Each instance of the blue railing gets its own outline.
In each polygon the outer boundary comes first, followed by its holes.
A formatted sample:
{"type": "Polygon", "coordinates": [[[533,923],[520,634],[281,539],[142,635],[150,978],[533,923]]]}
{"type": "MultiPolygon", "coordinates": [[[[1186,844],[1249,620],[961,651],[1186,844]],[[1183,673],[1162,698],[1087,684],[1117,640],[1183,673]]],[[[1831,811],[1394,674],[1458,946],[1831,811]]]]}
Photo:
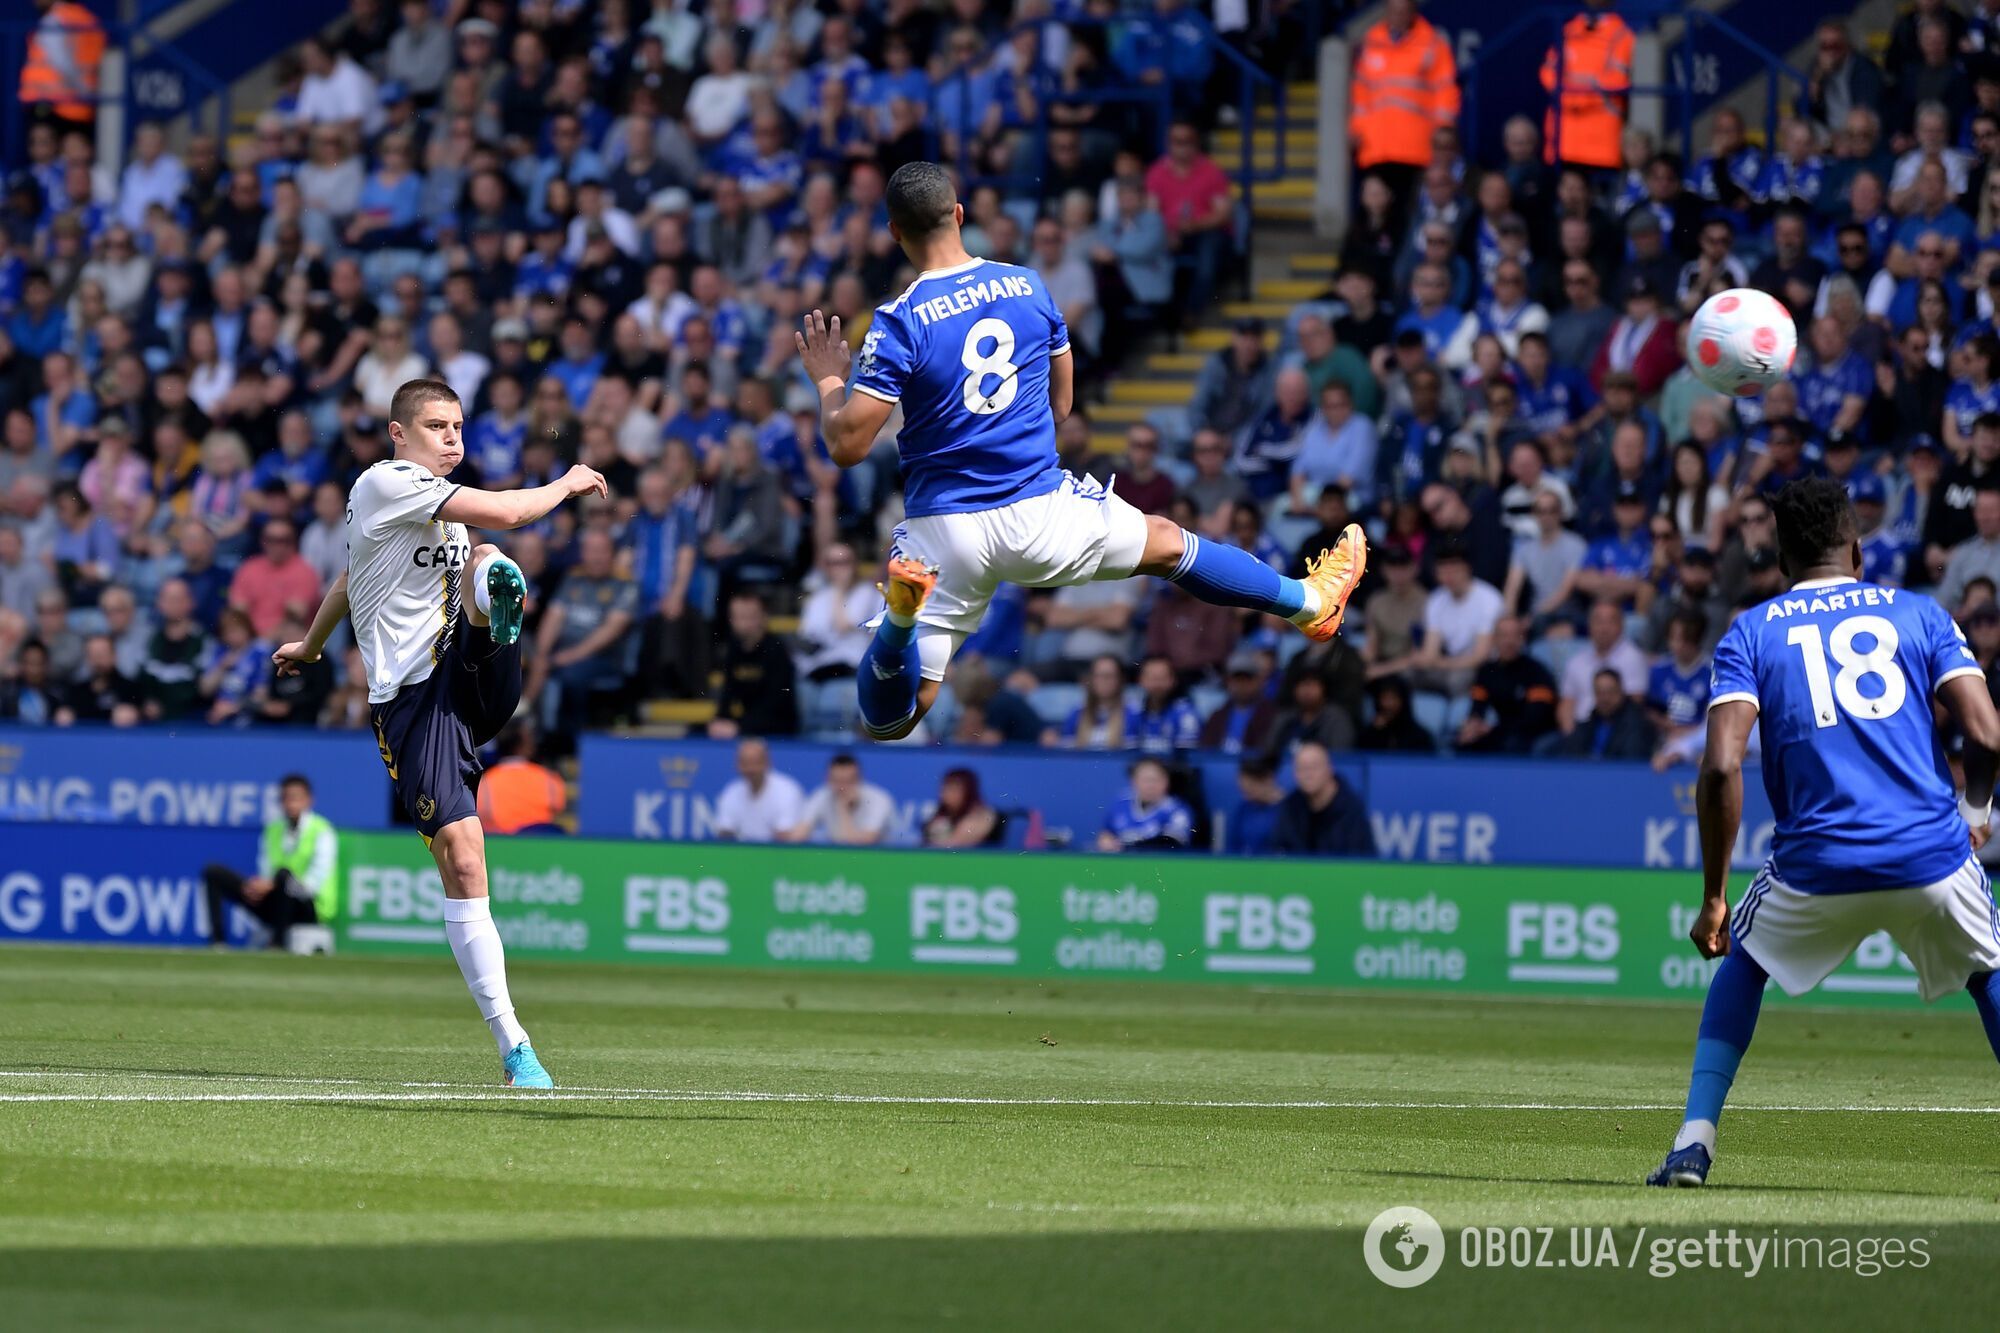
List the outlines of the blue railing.
{"type": "MultiPolygon", "coordinates": [[[[1153,111],[1154,157],[1164,153],[1166,134],[1175,112],[1170,83],[1139,87],[1111,87],[1066,93],[1042,56],[1043,21],[1018,25],[1007,34],[1030,28],[1036,37],[1032,59],[1038,115],[1026,148],[1027,171],[1018,160],[1004,175],[977,171],[971,150],[986,109],[963,92],[978,69],[977,62],[965,61],[931,88],[930,123],[937,131],[956,131],[957,152],[950,155],[968,189],[990,184],[1005,191],[1033,188],[1045,172],[1047,140],[1055,102],[1141,105],[1153,111]],[[955,118],[941,105],[954,79],[957,105],[955,118]]],[[[1237,80],[1236,108],[1242,132],[1241,157],[1231,174],[1240,186],[1245,210],[1253,208],[1255,184],[1276,179],[1284,173],[1288,107],[1281,81],[1222,38],[1204,16],[1186,11],[1175,20],[1198,24],[1213,59],[1234,70],[1237,80]],[[1258,169],[1254,144],[1258,109],[1267,95],[1274,110],[1274,167],[1258,169]]],[[[1106,44],[1107,51],[1115,50],[1115,32],[1135,21],[1128,18],[1100,19],[1080,18],[1064,20],[1065,27],[1110,29],[1114,35],[1106,44]]],[[[1319,31],[1321,5],[1309,0],[1310,31],[1319,31]]]]}

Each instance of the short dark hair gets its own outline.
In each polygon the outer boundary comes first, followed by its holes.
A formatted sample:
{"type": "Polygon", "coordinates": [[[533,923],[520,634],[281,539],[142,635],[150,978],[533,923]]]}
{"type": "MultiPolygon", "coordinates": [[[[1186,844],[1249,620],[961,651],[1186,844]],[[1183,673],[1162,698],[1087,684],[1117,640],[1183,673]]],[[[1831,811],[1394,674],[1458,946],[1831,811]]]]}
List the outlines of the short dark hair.
{"type": "Polygon", "coordinates": [[[1240,776],[1256,780],[1273,779],[1276,771],[1274,763],[1270,758],[1260,755],[1250,755],[1239,760],[1238,771],[1240,776]]]}
{"type": "Polygon", "coordinates": [[[852,753],[842,752],[834,755],[829,761],[829,768],[853,768],[858,770],[859,762],[852,753]]]}
{"type": "Polygon", "coordinates": [[[942,166],[932,162],[912,161],[898,168],[889,180],[886,192],[886,204],[890,220],[903,237],[912,239],[926,237],[951,224],[957,202],[956,191],[949,175],[942,166]]]}
{"type": "Polygon", "coordinates": [[[1700,644],[1706,636],[1708,625],[1708,616],[1699,608],[1689,608],[1674,615],[1669,624],[1680,627],[1690,641],[1700,644]]]}
{"type": "Polygon", "coordinates": [[[449,384],[436,379],[417,379],[406,382],[398,388],[392,399],[389,420],[408,427],[419,411],[430,403],[438,401],[460,402],[459,396],[449,384]]]}
{"type": "Polygon", "coordinates": [[[296,786],[305,790],[309,796],[313,790],[312,783],[303,773],[292,772],[284,775],[279,782],[280,789],[296,786]]]}
{"type": "Polygon", "coordinates": [[[1856,541],[1857,523],[1844,485],[1830,478],[1806,477],[1790,483],[1769,500],[1775,518],[1780,553],[1787,572],[1795,576],[1806,569],[1825,562],[1830,555],[1843,552],[1856,541]]]}

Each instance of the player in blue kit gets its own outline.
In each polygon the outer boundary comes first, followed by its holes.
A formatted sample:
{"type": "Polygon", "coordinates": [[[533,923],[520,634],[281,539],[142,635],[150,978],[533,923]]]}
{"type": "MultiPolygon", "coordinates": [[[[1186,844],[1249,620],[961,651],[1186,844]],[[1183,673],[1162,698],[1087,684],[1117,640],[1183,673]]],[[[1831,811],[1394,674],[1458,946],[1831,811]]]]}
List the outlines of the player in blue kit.
{"type": "Polygon", "coordinates": [[[1789,592],[1741,613],[1716,647],[1705,753],[1696,792],[1702,846],[1704,897],[1691,937],[1703,957],[1723,959],[1710,983],[1698,1035],[1683,1127],[1650,1185],[1700,1186],[1711,1168],[1717,1120],[1752,1034],[1768,979],[1795,997],[1814,988],[1869,935],[1886,929],[1911,961],[1926,1002],[1969,989],[1996,1054],[2000,1054],[2000,927],[1991,887],[1974,853],[1988,838],[2000,726],[1982,671],[1949,614],[1927,597],[1858,580],[1861,557],[1854,513],[1840,483],[1820,477],[1793,482],[1772,499],[1782,568],[1793,581],[1789,592]],[[1753,724],[1761,737],[1763,781],[1776,818],[1771,854],[1732,914],[1726,895],[1729,864],[1741,817],[1743,760],[1753,724]],[[1933,722],[1932,697],[1942,700],[1965,733],[1965,795],[1957,796],[1933,722]]]}
{"type": "Polygon", "coordinates": [[[838,321],[813,310],[795,341],[821,399],[821,431],[834,462],[845,468],[862,463],[897,403],[905,416],[898,438],[907,516],[894,535],[884,590],[886,605],[856,678],[865,730],[879,739],[897,739],[913,730],[934,701],[952,653],[977,626],[1000,583],[1055,587],[1143,574],[1170,579],[1204,601],[1285,616],[1315,640],[1332,638],[1365,567],[1366,539],[1355,524],[1297,580],[1282,576],[1252,554],[1194,536],[1165,518],[1142,513],[1093,480],[1059,467],[1054,430],[1074,403],[1074,368],[1065,321],[1034,270],[971,257],[962,244],[963,208],[943,167],[921,161],[899,167],[886,188],[890,230],[920,274],[904,293],[877,309],[859,350],[851,392],[847,380],[851,357],[838,321]]]}

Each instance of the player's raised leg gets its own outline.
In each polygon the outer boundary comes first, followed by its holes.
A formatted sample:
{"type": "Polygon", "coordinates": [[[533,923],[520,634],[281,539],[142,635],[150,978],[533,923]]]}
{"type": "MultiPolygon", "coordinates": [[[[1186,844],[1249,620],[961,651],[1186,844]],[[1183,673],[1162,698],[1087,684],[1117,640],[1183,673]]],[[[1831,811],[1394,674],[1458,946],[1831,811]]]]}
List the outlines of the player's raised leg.
{"type": "Polygon", "coordinates": [[[896,739],[908,733],[919,715],[918,697],[923,685],[916,636],[917,616],[936,585],[939,570],[914,558],[896,553],[888,562],[882,587],[886,609],[857,670],[857,695],[863,728],[876,739],[896,739]]]}
{"type": "Polygon", "coordinates": [[[1365,571],[1367,552],[1366,535],[1358,524],[1349,524],[1334,547],[1309,563],[1307,577],[1301,581],[1278,573],[1258,557],[1234,547],[1204,539],[1157,515],[1148,518],[1145,552],[1136,572],[1168,579],[1205,602],[1263,612],[1288,619],[1316,641],[1330,639],[1339,628],[1348,602],[1365,571]]]}
{"type": "Polygon", "coordinates": [[[430,844],[445,888],[444,916],[447,940],[463,978],[495,1040],[502,1059],[506,1083],[521,1088],[552,1088],[554,1084],[533,1050],[528,1034],[516,1017],[507,982],[503,944],[491,916],[482,828],[476,817],[460,819],[439,829],[430,844]]]}
{"type": "Polygon", "coordinates": [[[517,643],[521,632],[526,588],[525,576],[514,561],[493,544],[483,544],[474,548],[472,559],[473,611],[470,618],[474,625],[487,627],[494,645],[505,646],[517,643]]]}

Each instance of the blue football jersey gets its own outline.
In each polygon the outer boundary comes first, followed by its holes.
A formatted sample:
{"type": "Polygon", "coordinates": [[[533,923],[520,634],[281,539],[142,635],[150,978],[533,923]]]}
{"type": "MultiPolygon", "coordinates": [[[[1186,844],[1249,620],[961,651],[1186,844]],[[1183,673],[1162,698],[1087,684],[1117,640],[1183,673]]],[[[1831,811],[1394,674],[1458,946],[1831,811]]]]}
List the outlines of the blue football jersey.
{"type": "Polygon", "coordinates": [[[1739,615],[1715,649],[1710,705],[1742,699],[1758,706],[1763,782],[1776,819],[1771,855],[1780,879],[1802,893],[1838,893],[1930,884],[1954,874],[1970,854],[1969,837],[1933,722],[1931,700],[1941,683],[1961,674],[1984,675],[1956,625],[1936,602],[1921,595],[1845,578],[1808,582],[1739,615]]]}
{"type": "Polygon", "coordinates": [[[990,509],[1052,491],[1061,483],[1048,387],[1051,358],[1069,350],[1067,325],[1038,274],[1023,267],[975,259],[963,265],[924,273],[897,299],[878,308],[860,347],[853,388],[904,408],[904,422],[898,440],[908,516],[914,517],[990,509]]]}

